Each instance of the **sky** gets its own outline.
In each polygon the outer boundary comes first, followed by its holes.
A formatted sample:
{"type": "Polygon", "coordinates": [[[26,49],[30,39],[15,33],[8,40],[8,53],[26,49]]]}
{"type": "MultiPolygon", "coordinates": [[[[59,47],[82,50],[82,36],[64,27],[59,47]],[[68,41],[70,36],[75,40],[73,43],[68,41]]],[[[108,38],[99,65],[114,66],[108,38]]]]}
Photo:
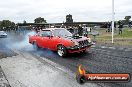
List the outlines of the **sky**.
{"type": "MultiPolygon", "coordinates": [[[[34,22],[34,19],[38,17],[43,17],[49,23],[61,23],[66,21],[65,17],[69,14],[73,15],[73,21],[76,22],[94,22],[111,21],[112,15],[111,17],[112,11],[112,0],[0,0],[0,21],[3,20],[10,20],[15,22],[16,23],[21,23],[25,20],[28,22],[34,22]]],[[[124,19],[125,16],[132,16],[132,5],[131,7],[132,0],[114,0],[115,2],[115,20],[120,20],[124,19]]]]}

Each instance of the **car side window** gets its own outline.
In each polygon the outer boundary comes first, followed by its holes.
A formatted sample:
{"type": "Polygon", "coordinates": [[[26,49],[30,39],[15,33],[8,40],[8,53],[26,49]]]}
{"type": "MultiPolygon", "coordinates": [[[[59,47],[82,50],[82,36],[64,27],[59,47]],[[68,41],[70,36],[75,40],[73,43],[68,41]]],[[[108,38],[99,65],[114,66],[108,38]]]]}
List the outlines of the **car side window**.
{"type": "Polygon", "coordinates": [[[52,31],[47,31],[49,30],[45,31],[41,31],[40,34],[41,37],[47,37],[52,35],[51,32],[52,31]]]}
{"type": "Polygon", "coordinates": [[[65,33],[61,30],[54,30],[53,32],[55,36],[63,36],[63,33],[65,33]]]}

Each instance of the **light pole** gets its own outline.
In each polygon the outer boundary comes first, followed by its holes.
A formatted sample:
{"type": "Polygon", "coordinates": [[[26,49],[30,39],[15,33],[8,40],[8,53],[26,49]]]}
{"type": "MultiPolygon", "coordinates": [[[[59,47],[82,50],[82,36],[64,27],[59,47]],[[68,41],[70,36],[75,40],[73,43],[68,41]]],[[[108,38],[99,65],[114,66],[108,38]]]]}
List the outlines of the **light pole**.
{"type": "Polygon", "coordinates": [[[114,43],[114,37],[113,39],[114,33],[114,19],[115,21],[114,14],[115,16],[114,9],[114,0],[112,0],[112,43],[114,43]]]}

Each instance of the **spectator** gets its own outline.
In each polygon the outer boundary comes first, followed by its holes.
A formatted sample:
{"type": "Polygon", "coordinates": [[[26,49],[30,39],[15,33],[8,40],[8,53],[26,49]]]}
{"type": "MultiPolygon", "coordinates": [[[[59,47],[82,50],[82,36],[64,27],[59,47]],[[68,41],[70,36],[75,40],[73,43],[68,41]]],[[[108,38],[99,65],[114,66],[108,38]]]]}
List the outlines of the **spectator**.
{"type": "Polygon", "coordinates": [[[78,35],[78,28],[77,27],[73,27],[74,32],[73,35],[78,35]]]}
{"type": "Polygon", "coordinates": [[[84,27],[83,30],[83,35],[87,37],[88,36],[88,32],[87,27],[84,27]]]}
{"type": "Polygon", "coordinates": [[[79,36],[82,36],[83,34],[83,28],[79,26],[78,28],[78,32],[79,36]]]}
{"type": "Polygon", "coordinates": [[[123,34],[122,33],[123,24],[121,23],[118,28],[119,28],[119,34],[123,34]]]}
{"type": "Polygon", "coordinates": [[[116,22],[114,22],[114,28],[116,28],[116,22]]]}
{"type": "Polygon", "coordinates": [[[116,22],[114,22],[114,27],[116,32],[116,22]]]}
{"type": "Polygon", "coordinates": [[[130,20],[128,26],[130,28],[131,28],[132,22],[130,20]]]}
{"type": "Polygon", "coordinates": [[[107,23],[107,32],[110,32],[110,25],[111,27],[110,23],[107,23]]]}
{"type": "Polygon", "coordinates": [[[71,26],[68,30],[73,34],[74,32],[74,30],[71,26]]]}

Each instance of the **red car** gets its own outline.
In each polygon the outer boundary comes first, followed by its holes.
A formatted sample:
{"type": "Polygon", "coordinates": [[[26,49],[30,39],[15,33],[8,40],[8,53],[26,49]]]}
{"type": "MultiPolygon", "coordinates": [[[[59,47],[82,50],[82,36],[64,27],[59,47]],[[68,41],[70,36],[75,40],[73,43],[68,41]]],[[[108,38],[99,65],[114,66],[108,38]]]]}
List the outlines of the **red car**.
{"type": "Polygon", "coordinates": [[[66,56],[66,54],[71,53],[76,53],[85,52],[87,48],[88,50],[89,46],[90,48],[92,44],[91,41],[91,39],[87,37],[74,35],[70,33],[67,29],[63,28],[47,28],[49,29],[45,29],[39,32],[35,35],[33,36],[29,36],[29,43],[33,44],[34,48],[38,49],[39,48],[45,48],[55,51],[57,51],[58,55],[62,57],[66,56]]]}

